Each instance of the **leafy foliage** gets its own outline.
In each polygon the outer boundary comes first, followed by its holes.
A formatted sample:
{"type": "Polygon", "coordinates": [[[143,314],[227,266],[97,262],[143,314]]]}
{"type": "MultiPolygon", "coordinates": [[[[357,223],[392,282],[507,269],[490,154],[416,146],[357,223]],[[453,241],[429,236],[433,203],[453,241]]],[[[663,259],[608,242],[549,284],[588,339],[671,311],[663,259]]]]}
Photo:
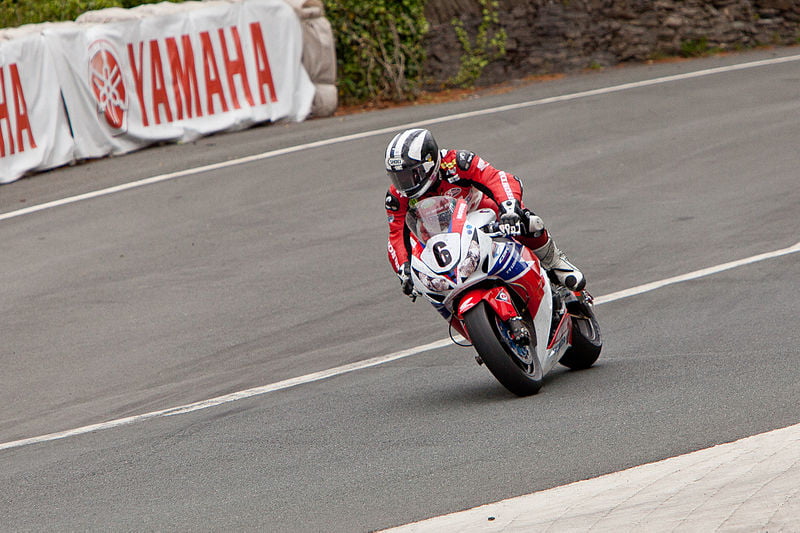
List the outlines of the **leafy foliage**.
{"type": "Polygon", "coordinates": [[[499,0],[477,0],[481,7],[482,18],[473,43],[462,21],[455,17],[452,22],[457,38],[463,49],[463,53],[460,59],[460,67],[458,73],[450,80],[451,84],[461,87],[472,87],[480,77],[485,67],[492,61],[505,55],[506,51],[507,34],[502,27],[491,32],[492,28],[499,26],[499,0]]]}
{"type": "Polygon", "coordinates": [[[709,43],[707,37],[701,37],[700,39],[683,41],[680,46],[680,55],[687,58],[694,57],[699,57],[716,54],[723,51],[721,48],[712,46],[709,43]]]}
{"type": "Polygon", "coordinates": [[[389,100],[400,101],[413,99],[417,95],[421,81],[425,52],[423,38],[428,29],[428,24],[424,16],[424,0],[325,0],[326,14],[333,27],[336,43],[339,92],[342,102],[351,103],[375,100],[389,100]]]}
{"type": "Polygon", "coordinates": [[[128,8],[143,4],[159,2],[163,0],[0,0],[0,28],[12,27],[34,23],[62,21],[73,20],[84,12],[111,7],[121,7],[128,8]]]}

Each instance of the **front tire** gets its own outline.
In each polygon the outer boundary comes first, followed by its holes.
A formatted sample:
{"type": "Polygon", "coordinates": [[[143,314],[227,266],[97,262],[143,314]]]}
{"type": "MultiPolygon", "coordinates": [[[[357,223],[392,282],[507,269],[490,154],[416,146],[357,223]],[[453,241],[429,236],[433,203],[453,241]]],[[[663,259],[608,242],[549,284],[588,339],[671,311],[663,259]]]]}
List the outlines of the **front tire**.
{"type": "MultiPolygon", "coordinates": [[[[503,329],[504,325],[487,303],[482,301],[464,314],[465,326],[473,345],[486,366],[501,384],[510,391],[519,396],[527,396],[537,393],[541,387],[543,378],[541,365],[536,355],[535,344],[536,340],[532,338],[530,346],[524,347],[514,343],[503,329]]],[[[533,332],[533,327],[528,328],[533,332]]]]}

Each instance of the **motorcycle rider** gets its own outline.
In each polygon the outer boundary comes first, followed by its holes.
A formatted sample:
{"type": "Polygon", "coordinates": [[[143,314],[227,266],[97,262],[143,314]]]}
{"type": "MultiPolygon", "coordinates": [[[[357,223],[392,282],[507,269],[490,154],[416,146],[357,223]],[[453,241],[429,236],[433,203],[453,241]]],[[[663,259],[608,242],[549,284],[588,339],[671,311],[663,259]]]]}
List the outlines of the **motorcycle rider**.
{"type": "MultiPolygon", "coordinates": [[[[497,169],[472,152],[465,150],[441,149],[428,129],[414,128],[399,133],[388,144],[385,154],[385,168],[392,183],[386,195],[385,206],[389,224],[388,252],[389,260],[401,282],[403,293],[413,295],[410,261],[410,232],[405,223],[406,214],[420,200],[430,196],[450,196],[454,198],[463,198],[476,209],[489,207],[498,214],[502,231],[508,232],[519,223],[522,233],[514,238],[528,248],[538,257],[543,267],[554,274],[559,283],[572,290],[582,290],[586,284],[584,276],[555,244],[541,218],[525,207],[522,201],[522,184],[516,176],[497,169]]],[[[528,333],[519,327],[512,327],[519,337],[526,337],[528,333]]]]}

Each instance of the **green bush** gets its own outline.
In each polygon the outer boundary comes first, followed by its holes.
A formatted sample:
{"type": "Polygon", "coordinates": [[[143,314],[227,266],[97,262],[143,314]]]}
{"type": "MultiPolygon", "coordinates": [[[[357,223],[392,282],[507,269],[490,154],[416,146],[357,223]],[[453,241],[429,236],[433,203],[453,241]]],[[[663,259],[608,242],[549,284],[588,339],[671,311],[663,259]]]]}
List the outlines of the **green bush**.
{"type": "Polygon", "coordinates": [[[473,87],[482,74],[484,69],[491,61],[503,57],[506,52],[507,35],[504,29],[500,27],[499,16],[499,0],[477,0],[480,6],[482,17],[473,43],[462,21],[457,18],[451,20],[458,40],[462,47],[464,53],[461,55],[459,72],[448,82],[454,86],[467,88],[473,87]],[[490,33],[493,27],[494,31],[490,33]]]}
{"type": "Polygon", "coordinates": [[[128,8],[143,4],[159,2],[163,0],[0,0],[0,28],[13,27],[33,23],[64,21],[73,20],[84,12],[111,7],[121,7],[128,8]]]}
{"type": "Polygon", "coordinates": [[[695,57],[699,57],[717,54],[723,51],[721,48],[712,46],[708,43],[708,39],[704,36],[699,39],[683,41],[680,46],[680,55],[688,58],[695,57]]]}
{"type": "Polygon", "coordinates": [[[77,16],[86,11],[109,7],[120,6],[119,0],[0,0],[0,27],[13,27],[25,24],[55,21],[74,20],[77,16]]]}
{"type": "Polygon", "coordinates": [[[344,104],[380,100],[404,101],[416,98],[421,82],[425,51],[423,39],[429,27],[424,15],[425,0],[325,0],[326,15],[333,27],[336,44],[339,97],[344,104]]]}

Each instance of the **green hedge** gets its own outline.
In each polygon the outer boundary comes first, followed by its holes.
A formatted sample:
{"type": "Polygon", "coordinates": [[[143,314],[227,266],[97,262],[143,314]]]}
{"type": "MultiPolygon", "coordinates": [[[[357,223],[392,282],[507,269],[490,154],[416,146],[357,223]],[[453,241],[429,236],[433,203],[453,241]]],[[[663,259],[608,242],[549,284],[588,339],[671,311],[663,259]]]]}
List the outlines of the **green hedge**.
{"type": "Polygon", "coordinates": [[[424,16],[425,0],[324,0],[326,15],[333,27],[336,44],[339,97],[344,104],[378,100],[391,100],[398,101],[414,99],[418,93],[422,78],[422,70],[425,57],[423,38],[428,29],[428,23],[424,16]]]}
{"type": "MultiPolygon", "coordinates": [[[[380,100],[409,101],[417,96],[421,82],[425,51],[423,39],[428,27],[424,14],[425,0],[324,0],[327,16],[333,27],[336,43],[339,94],[341,102],[346,104],[380,100]]],[[[155,3],[162,0],[0,0],[0,27],[10,27],[39,22],[73,20],[86,11],[112,7],[130,8],[142,4],[155,3]]]]}
{"type": "Polygon", "coordinates": [[[0,0],[0,28],[19,26],[25,24],[73,20],[84,12],[111,7],[119,7],[128,8],[143,4],[156,3],[163,0],[0,0]]]}

